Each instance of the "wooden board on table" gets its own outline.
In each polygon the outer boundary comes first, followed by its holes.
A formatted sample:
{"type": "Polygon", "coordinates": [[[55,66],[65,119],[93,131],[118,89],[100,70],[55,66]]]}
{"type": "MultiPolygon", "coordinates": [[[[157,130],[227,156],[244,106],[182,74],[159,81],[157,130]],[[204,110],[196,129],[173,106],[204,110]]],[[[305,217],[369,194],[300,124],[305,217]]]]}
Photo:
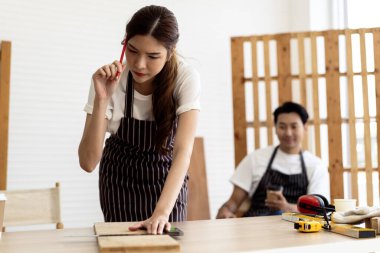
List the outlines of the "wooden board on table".
{"type": "Polygon", "coordinates": [[[137,223],[133,222],[100,222],[94,224],[94,228],[96,235],[101,235],[99,236],[108,235],[143,235],[147,234],[147,231],[145,230],[129,231],[129,227],[137,223]]]}
{"type": "Polygon", "coordinates": [[[131,231],[127,228],[136,223],[130,222],[116,222],[106,223],[102,223],[95,223],[94,227],[96,235],[101,235],[98,238],[98,245],[101,253],[116,252],[141,252],[145,251],[154,252],[180,252],[180,243],[168,235],[148,235],[145,230],[131,231]]]}

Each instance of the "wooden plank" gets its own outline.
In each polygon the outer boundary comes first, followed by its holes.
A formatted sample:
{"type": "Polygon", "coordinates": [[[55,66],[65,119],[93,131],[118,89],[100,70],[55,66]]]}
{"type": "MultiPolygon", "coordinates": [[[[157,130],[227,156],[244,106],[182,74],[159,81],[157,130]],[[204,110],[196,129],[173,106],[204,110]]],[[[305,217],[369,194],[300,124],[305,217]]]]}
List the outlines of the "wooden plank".
{"type": "Polygon", "coordinates": [[[101,253],[116,252],[143,252],[147,251],[152,252],[176,252],[180,251],[180,243],[168,235],[148,235],[146,230],[129,231],[129,227],[135,224],[134,222],[99,222],[94,224],[95,234],[100,236],[98,239],[98,246],[101,253]],[[120,236],[114,236],[116,235],[122,235],[120,236]]]}
{"type": "Polygon", "coordinates": [[[137,223],[135,222],[96,222],[94,225],[94,230],[96,235],[104,236],[107,235],[147,235],[147,230],[141,230],[131,231],[130,232],[129,227],[137,223]]]}
{"type": "Polygon", "coordinates": [[[259,91],[258,87],[259,83],[258,71],[257,60],[257,38],[252,36],[251,41],[251,50],[252,56],[251,54],[252,64],[252,80],[253,92],[254,114],[254,118],[253,116],[254,121],[253,125],[254,131],[254,141],[255,149],[261,148],[260,147],[260,129],[259,108],[259,91]]]}
{"type": "Polygon", "coordinates": [[[244,80],[244,61],[243,40],[239,39],[231,39],[231,50],[232,74],[233,96],[234,131],[235,149],[235,168],[244,157],[247,153],[246,129],[245,125],[246,125],[245,97],[244,80]]]}
{"type": "Polygon", "coordinates": [[[290,68],[291,64],[290,57],[290,38],[291,38],[290,34],[285,34],[277,36],[277,53],[278,75],[278,90],[279,102],[280,106],[284,102],[292,100],[292,92],[291,77],[290,79],[291,72],[290,68]]]}
{"type": "MultiPolygon", "coordinates": [[[[375,79],[376,101],[376,116],[377,136],[377,145],[378,153],[377,151],[378,165],[380,162],[380,28],[378,28],[373,31],[373,39],[374,55],[375,79]]],[[[380,171],[378,171],[378,177],[380,182],[380,171]]],[[[379,189],[378,189],[380,192],[380,185],[379,183],[379,189]]]]}
{"type": "MultiPolygon", "coordinates": [[[[372,166],[371,143],[370,125],[368,93],[368,84],[367,75],[363,73],[362,76],[362,92],[363,94],[364,130],[365,158],[366,176],[367,200],[367,205],[373,206],[373,189],[372,172],[373,174],[372,166]]],[[[362,72],[366,72],[367,68],[366,53],[365,36],[365,32],[361,29],[359,30],[360,40],[361,67],[362,72]]]]}
{"type": "Polygon", "coordinates": [[[180,252],[180,245],[178,241],[167,235],[143,235],[139,236],[114,236],[98,237],[98,245],[100,253],[114,253],[119,252],[121,253],[126,252],[130,253],[147,252],[154,252],[158,253],[167,252],[180,252]]]}
{"type": "Polygon", "coordinates": [[[8,144],[9,122],[9,114],[10,92],[10,83],[11,61],[11,42],[7,41],[2,41],[0,51],[0,141],[0,190],[6,190],[7,184],[7,174],[8,152],[8,144]]]}
{"type": "Polygon", "coordinates": [[[180,244],[176,240],[171,237],[167,235],[143,235],[141,236],[120,236],[98,237],[98,244],[100,253],[107,253],[126,252],[130,253],[145,252],[155,252],[159,253],[166,252],[180,252],[180,244]]]}
{"type": "MultiPolygon", "coordinates": [[[[305,59],[304,38],[305,40],[304,34],[303,36],[301,32],[297,35],[298,55],[299,76],[300,93],[301,103],[307,110],[307,93],[306,84],[305,63],[305,59]]],[[[309,145],[308,136],[309,136],[307,131],[306,136],[303,140],[302,147],[305,149],[310,149],[309,145]]]]}
{"type": "Polygon", "coordinates": [[[318,68],[317,47],[316,35],[315,33],[311,33],[311,55],[312,71],[311,76],[312,74],[313,96],[313,119],[314,123],[315,143],[315,151],[317,156],[321,158],[321,146],[320,127],[321,123],[320,122],[319,101],[319,89],[318,72],[318,68]]]}
{"type": "Polygon", "coordinates": [[[352,54],[352,46],[351,33],[348,29],[345,34],[346,42],[346,62],[347,66],[348,100],[349,124],[350,146],[350,152],[351,174],[351,178],[352,198],[359,200],[358,187],[358,174],[357,153],[356,148],[357,144],[356,139],[356,128],[355,107],[355,103],[354,88],[353,77],[352,54]]]}
{"type": "Polygon", "coordinates": [[[305,39],[303,35],[301,33],[297,35],[298,53],[299,76],[300,88],[300,92],[301,104],[306,107],[307,107],[307,93],[306,88],[305,59],[304,39],[305,39]]]}
{"type": "Polygon", "coordinates": [[[342,150],[341,121],[340,96],[339,64],[338,35],[339,33],[335,31],[328,31],[324,33],[325,45],[326,84],[327,108],[328,135],[329,153],[330,188],[331,190],[331,199],[338,198],[344,198],[343,175],[342,150]]]}
{"type": "Polygon", "coordinates": [[[187,220],[203,220],[210,219],[210,213],[208,193],[206,168],[205,159],[204,142],[202,137],[196,137],[195,139],[188,172],[189,176],[188,189],[188,195],[187,220]]]}
{"type": "MultiPolygon", "coordinates": [[[[299,75],[298,74],[292,75],[292,74],[288,77],[292,80],[297,80],[299,79],[299,75]]],[[[373,75],[376,73],[372,71],[368,71],[364,73],[368,76],[373,75]]],[[[326,75],[322,73],[315,76],[318,78],[326,78],[326,75]]],[[[275,76],[271,76],[270,79],[272,81],[277,81],[279,77],[275,76]]],[[[310,79],[313,78],[312,74],[305,74],[306,79],[310,79]]],[[[347,72],[340,72],[339,75],[340,76],[346,77],[347,76],[347,72]]],[[[353,75],[356,76],[361,76],[362,74],[362,72],[353,72],[353,75]]],[[[265,81],[265,79],[264,77],[260,77],[259,76],[258,81],[265,81]]],[[[244,78],[244,81],[252,81],[252,78],[248,77],[249,78],[244,78]]]]}
{"type": "MultiPolygon", "coordinates": [[[[361,123],[365,121],[364,120],[363,117],[356,117],[356,121],[357,123],[361,123]]],[[[342,118],[340,119],[342,124],[345,123],[349,124],[349,119],[347,118],[342,118]]],[[[326,119],[320,119],[320,123],[323,124],[327,124],[328,122],[328,120],[326,119]]],[[[247,121],[246,124],[247,127],[252,127],[253,125],[254,124],[250,121],[247,121]]],[[[263,127],[267,126],[266,125],[266,122],[260,122],[260,126],[263,127]]],[[[370,121],[372,122],[376,122],[375,117],[370,117],[370,121]]],[[[312,119],[307,122],[310,122],[308,123],[312,125],[314,124],[314,120],[312,119]]]]}
{"type": "Polygon", "coordinates": [[[272,109],[272,101],[271,96],[272,92],[271,89],[270,68],[270,63],[269,42],[269,38],[265,36],[263,39],[264,49],[264,75],[266,91],[266,117],[267,131],[268,145],[272,145],[273,143],[273,128],[272,109]]]}

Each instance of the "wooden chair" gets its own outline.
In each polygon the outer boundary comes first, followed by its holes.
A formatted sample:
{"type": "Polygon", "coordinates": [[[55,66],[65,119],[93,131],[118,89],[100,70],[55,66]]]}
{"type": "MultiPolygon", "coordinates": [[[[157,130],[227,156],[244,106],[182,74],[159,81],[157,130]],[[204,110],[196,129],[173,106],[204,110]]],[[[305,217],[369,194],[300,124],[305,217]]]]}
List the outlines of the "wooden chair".
{"type": "Polygon", "coordinates": [[[5,203],[4,220],[4,228],[12,226],[22,226],[48,224],[56,224],[56,229],[63,229],[63,224],[61,220],[60,203],[60,184],[57,182],[54,188],[35,189],[25,190],[16,190],[0,191],[5,194],[7,199],[5,203]]]}
{"type": "Polygon", "coordinates": [[[207,179],[206,174],[205,157],[203,137],[196,137],[195,140],[188,173],[189,174],[188,195],[188,211],[187,220],[201,220],[210,219],[210,211],[208,198],[207,179]]]}

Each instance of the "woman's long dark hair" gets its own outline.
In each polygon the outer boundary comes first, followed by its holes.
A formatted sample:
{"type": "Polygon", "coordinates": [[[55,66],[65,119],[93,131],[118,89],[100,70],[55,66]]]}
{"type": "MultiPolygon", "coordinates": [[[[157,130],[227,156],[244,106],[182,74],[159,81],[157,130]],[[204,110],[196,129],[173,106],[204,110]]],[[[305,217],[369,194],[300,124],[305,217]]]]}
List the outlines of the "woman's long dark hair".
{"type": "Polygon", "coordinates": [[[169,151],[167,145],[167,139],[171,132],[176,116],[176,105],[173,96],[174,88],[178,71],[177,59],[175,51],[175,47],[178,41],[179,37],[178,23],[173,13],[165,7],[151,5],[142,8],[134,14],[132,18],[127,25],[126,29],[127,37],[127,41],[136,35],[150,35],[160,42],[168,50],[167,61],[160,73],[155,78],[153,81],[153,94],[152,96],[153,110],[154,117],[157,125],[157,129],[155,141],[155,147],[160,153],[165,154],[169,151]]]}

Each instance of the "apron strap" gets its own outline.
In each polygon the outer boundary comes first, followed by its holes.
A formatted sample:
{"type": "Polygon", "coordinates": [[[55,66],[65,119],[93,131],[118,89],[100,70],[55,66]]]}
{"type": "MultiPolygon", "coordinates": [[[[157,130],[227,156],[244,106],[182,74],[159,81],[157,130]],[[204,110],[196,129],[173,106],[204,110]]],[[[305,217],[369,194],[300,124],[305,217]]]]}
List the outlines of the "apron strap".
{"type": "Polygon", "coordinates": [[[305,176],[307,182],[307,186],[309,183],[307,175],[306,168],[306,167],[303,156],[303,152],[301,149],[300,153],[300,157],[302,172],[305,176]]]}
{"type": "Polygon", "coordinates": [[[129,72],[128,75],[127,80],[125,100],[125,105],[124,116],[127,118],[132,118],[133,116],[133,104],[134,94],[133,81],[132,83],[133,78],[131,72],[129,72]]]}
{"type": "Polygon", "coordinates": [[[271,166],[273,162],[277,152],[279,148],[279,144],[278,146],[276,146],[272,154],[268,164],[267,167],[266,171],[267,171],[271,170],[271,166]]]}

